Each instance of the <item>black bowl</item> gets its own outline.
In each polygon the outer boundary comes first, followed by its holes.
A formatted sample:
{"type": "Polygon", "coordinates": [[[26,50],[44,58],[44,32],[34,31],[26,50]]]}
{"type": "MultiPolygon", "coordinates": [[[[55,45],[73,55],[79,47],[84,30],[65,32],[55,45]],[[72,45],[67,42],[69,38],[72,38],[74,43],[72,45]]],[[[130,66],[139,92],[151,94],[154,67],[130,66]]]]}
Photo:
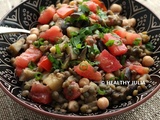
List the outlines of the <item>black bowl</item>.
{"type": "MultiPolygon", "coordinates": [[[[125,112],[134,108],[143,103],[156,93],[160,87],[160,54],[160,24],[159,26],[160,21],[156,15],[151,11],[141,4],[133,0],[103,0],[108,9],[111,4],[116,3],[120,4],[123,8],[122,15],[126,15],[128,19],[133,17],[137,19],[137,24],[135,28],[136,32],[147,31],[151,37],[151,41],[154,46],[153,56],[155,63],[151,68],[150,74],[152,78],[149,85],[150,89],[140,94],[130,101],[124,102],[109,109],[106,109],[106,111],[89,114],[79,114],[81,113],[73,114],[71,113],[67,114],[57,113],[53,111],[51,107],[31,102],[31,101],[21,96],[21,84],[18,80],[15,75],[13,66],[11,64],[10,60],[11,56],[6,51],[8,46],[19,38],[27,36],[27,34],[8,34],[0,35],[0,86],[4,91],[6,93],[14,100],[27,108],[45,115],[55,117],[53,118],[70,119],[68,120],[74,119],[78,120],[79,119],[98,119],[117,115],[125,112]]],[[[12,27],[17,28],[31,29],[32,27],[36,26],[39,15],[39,10],[41,6],[47,6],[51,4],[55,4],[57,0],[30,0],[21,4],[8,13],[2,20],[0,24],[2,26],[12,27]]]]}

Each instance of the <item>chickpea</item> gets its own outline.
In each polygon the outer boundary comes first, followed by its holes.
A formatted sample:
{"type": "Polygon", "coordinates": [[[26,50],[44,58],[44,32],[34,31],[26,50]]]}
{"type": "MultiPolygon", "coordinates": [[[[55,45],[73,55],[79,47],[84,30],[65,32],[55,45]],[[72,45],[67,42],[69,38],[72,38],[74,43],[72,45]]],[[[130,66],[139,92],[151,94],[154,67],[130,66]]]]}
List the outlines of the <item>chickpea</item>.
{"type": "Polygon", "coordinates": [[[74,32],[79,32],[79,28],[70,26],[70,27],[67,28],[67,34],[70,38],[71,37],[71,33],[74,32]]]}
{"type": "Polygon", "coordinates": [[[97,104],[97,106],[100,107],[98,108],[103,110],[106,109],[109,105],[109,101],[106,97],[102,97],[98,99],[97,104]]]}
{"type": "Polygon", "coordinates": [[[154,59],[150,56],[144,56],[142,60],[142,64],[147,67],[149,67],[153,65],[154,63],[154,59]]]}
{"type": "Polygon", "coordinates": [[[56,53],[56,48],[57,47],[53,46],[50,48],[50,52],[54,54],[56,53]]]}
{"type": "Polygon", "coordinates": [[[29,91],[27,90],[23,90],[25,91],[22,91],[21,95],[25,97],[29,95],[29,91]]]}
{"type": "Polygon", "coordinates": [[[30,31],[31,34],[36,34],[38,37],[39,33],[39,29],[37,28],[32,28],[30,31]]]}
{"type": "Polygon", "coordinates": [[[31,43],[32,43],[38,39],[37,35],[35,34],[29,34],[31,35],[27,36],[26,40],[28,40],[26,42],[30,44],[31,43]]]}
{"type": "Polygon", "coordinates": [[[53,16],[53,21],[55,22],[60,18],[58,14],[56,12],[53,16]]]}
{"type": "Polygon", "coordinates": [[[70,101],[68,105],[68,110],[72,112],[78,112],[79,108],[79,105],[77,101],[70,101]]]}
{"type": "Polygon", "coordinates": [[[85,78],[81,78],[83,79],[80,79],[79,84],[80,87],[84,87],[85,85],[89,85],[89,79],[85,78]]]}
{"type": "Polygon", "coordinates": [[[130,18],[132,19],[128,19],[129,24],[132,28],[133,27],[136,25],[136,19],[134,18],[130,18]]]}
{"type": "Polygon", "coordinates": [[[68,4],[71,6],[73,6],[77,5],[77,1],[72,1],[68,4]]]}
{"type": "Polygon", "coordinates": [[[107,73],[105,76],[105,80],[114,80],[115,78],[114,74],[112,73],[107,73]]]}
{"type": "Polygon", "coordinates": [[[47,25],[44,25],[40,26],[40,31],[44,32],[45,31],[49,29],[49,25],[45,24],[47,25]]]}
{"type": "Polygon", "coordinates": [[[128,26],[129,24],[129,23],[128,19],[123,19],[122,24],[122,26],[128,26]]]}
{"type": "Polygon", "coordinates": [[[122,11],[122,7],[120,5],[116,4],[112,4],[110,8],[111,11],[115,13],[120,13],[122,11]]]}

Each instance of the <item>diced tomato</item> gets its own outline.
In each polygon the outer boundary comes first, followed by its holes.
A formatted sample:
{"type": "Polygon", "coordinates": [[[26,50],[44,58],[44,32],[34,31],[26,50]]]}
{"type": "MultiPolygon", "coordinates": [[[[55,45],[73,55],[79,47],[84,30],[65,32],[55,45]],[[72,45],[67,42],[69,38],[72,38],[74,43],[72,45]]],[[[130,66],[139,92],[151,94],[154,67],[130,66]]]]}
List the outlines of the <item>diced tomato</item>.
{"type": "Polygon", "coordinates": [[[148,67],[144,67],[140,65],[134,65],[132,64],[128,67],[132,70],[134,70],[138,73],[142,75],[144,74],[148,74],[149,72],[149,68],[148,67]]]}
{"type": "Polygon", "coordinates": [[[78,83],[77,83],[73,81],[74,82],[71,82],[69,86],[64,88],[63,91],[64,95],[67,100],[74,100],[78,98],[81,94],[78,83]]]}
{"type": "Polygon", "coordinates": [[[18,55],[15,59],[14,65],[15,63],[16,67],[19,67],[23,69],[27,67],[30,61],[31,62],[32,61],[33,62],[37,61],[42,55],[41,51],[38,49],[32,46],[33,47],[30,47],[24,52],[19,56],[18,55]]]}
{"type": "Polygon", "coordinates": [[[114,30],[114,34],[115,33],[121,37],[124,44],[131,45],[133,45],[135,40],[138,39],[140,40],[139,45],[143,44],[142,43],[142,39],[140,35],[136,33],[126,32],[128,31],[122,30],[114,30]]]}
{"type": "Polygon", "coordinates": [[[106,33],[108,34],[105,34],[103,40],[104,44],[105,44],[110,40],[114,40],[114,41],[113,45],[109,46],[108,47],[109,50],[112,55],[117,56],[122,55],[126,53],[128,49],[127,48],[120,39],[121,38],[117,37],[114,35],[110,33],[106,33]]]}
{"type": "Polygon", "coordinates": [[[100,81],[102,78],[101,73],[97,71],[95,71],[95,69],[86,61],[82,61],[80,64],[74,67],[74,71],[81,76],[82,76],[89,79],[97,81],[100,81]]]}
{"type": "Polygon", "coordinates": [[[98,3],[97,5],[96,3],[92,1],[88,1],[83,3],[88,6],[89,10],[95,13],[97,12],[98,3]]]}
{"type": "Polygon", "coordinates": [[[47,56],[42,56],[40,59],[40,60],[37,65],[38,65],[38,67],[42,68],[49,72],[50,71],[52,67],[52,63],[50,61],[47,56]]]}
{"type": "Polygon", "coordinates": [[[51,91],[48,86],[46,86],[40,83],[33,83],[31,89],[29,96],[30,96],[31,100],[35,102],[44,104],[48,104],[52,101],[51,92],[51,91]]]}
{"type": "Polygon", "coordinates": [[[142,39],[140,35],[136,33],[131,33],[127,32],[126,37],[126,41],[123,42],[126,44],[133,45],[135,40],[137,39],[141,40],[139,43],[140,46],[142,43],[142,39]]]}
{"type": "Polygon", "coordinates": [[[99,61],[101,63],[99,65],[101,69],[102,69],[106,72],[108,73],[116,71],[120,69],[121,67],[122,69],[122,66],[118,60],[117,61],[116,57],[111,54],[106,50],[104,50],[96,57],[96,61],[99,61]]]}
{"type": "Polygon", "coordinates": [[[90,15],[90,19],[91,18],[95,20],[98,21],[100,18],[97,14],[93,13],[90,15]]]}
{"type": "Polygon", "coordinates": [[[44,10],[42,11],[38,19],[38,22],[42,24],[46,24],[50,22],[52,20],[53,16],[54,15],[56,11],[54,7],[53,6],[49,6],[51,7],[48,7],[44,10]]]}
{"type": "Polygon", "coordinates": [[[48,30],[46,31],[41,33],[40,36],[40,38],[43,38],[52,42],[55,42],[56,41],[63,36],[62,30],[57,26],[53,26],[48,30]]]}
{"type": "Polygon", "coordinates": [[[125,38],[127,33],[127,31],[125,30],[114,30],[114,34],[115,33],[122,38],[125,38]]]}
{"type": "Polygon", "coordinates": [[[103,1],[99,0],[90,0],[92,1],[97,4],[98,4],[98,5],[103,11],[107,11],[107,9],[103,1]]]}
{"type": "Polygon", "coordinates": [[[15,70],[16,76],[18,76],[19,77],[23,71],[23,68],[16,66],[15,70]]]}
{"type": "Polygon", "coordinates": [[[57,13],[60,17],[64,19],[65,18],[70,15],[74,12],[74,8],[70,8],[66,6],[62,7],[57,10],[57,13]]]}

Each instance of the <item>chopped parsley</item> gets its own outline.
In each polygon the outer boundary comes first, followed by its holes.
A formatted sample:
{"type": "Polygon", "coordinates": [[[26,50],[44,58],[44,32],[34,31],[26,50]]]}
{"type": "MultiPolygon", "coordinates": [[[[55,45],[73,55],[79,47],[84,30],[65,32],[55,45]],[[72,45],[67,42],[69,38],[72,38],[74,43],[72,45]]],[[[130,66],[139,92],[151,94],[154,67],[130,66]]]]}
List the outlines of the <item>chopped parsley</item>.
{"type": "MultiPolygon", "coordinates": [[[[112,29],[113,28],[106,27],[106,28],[101,26],[100,24],[95,24],[93,25],[88,27],[82,28],[80,29],[79,33],[75,32],[74,31],[70,40],[70,42],[75,53],[78,54],[80,53],[80,50],[84,49],[86,47],[85,40],[87,36],[95,34],[96,31],[99,31],[98,35],[99,34],[101,33],[101,35],[105,33],[107,33],[111,31],[112,29]]],[[[98,47],[95,45],[92,46],[94,47],[89,48],[91,52],[95,53],[93,54],[98,54],[99,52],[98,47]]]]}
{"type": "Polygon", "coordinates": [[[99,15],[101,19],[104,20],[108,18],[106,13],[105,13],[101,8],[97,10],[98,17],[99,15]]]}
{"type": "Polygon", "coordinates": [[[43,38],[39,38],[39,39],[33,42],[33,45],[37,48],[38,48],[42,45],[44,45],[44,39],[43,38]]]}
{"type": "Polygon", "coordinates": [[[59,44],[57,44],[55,45],[56,51],[57,54],[61,54],[61,50],[59,44]]]}
{"type": "Polygon", "coordinates": [[[124,65],[126,61],[127,56],[126,55],[122,55],[120,62],[123,66],[124,65]]]}
{"type": "Polygon", "coordinates": [[[101,63],[98,61],[91,61],[87,60],[90,65],[93,66],[99,65],[101,63]]]}
{"type": "Polygon", "coordinates": [[[114,45],[115,40],[109,40],[104,44],[108,47],[112,47],[110,46],[114,45]]]}
{"type": "Polygon", "coordinates": [[[122,41],[120,40],[115,40],[114,44],[118,46],[121,45],[122,45],[122,41]]]}
{"type": "Polygon", "coordinates": [[[31,61],[30,63],[29,61],[28,68],[32,70],[35,68],[36,68],[36,64],[35,63],[31,61]]]}
{"type": "Polygon", "coordinates": [[[48,58],[51,62],[53,64],[53,68],[54,70],[58,69],[61,70],[62,65],[62,61],[58,59],[56,59],[51,53],[50,55],[49,53],[48,58]]]}
{"type": "Polygon", "coordinates": [[[85,14],[90,12],[89,7],[88,9],[87,5],[80,5],[79,8],[80,9],[77,11],[82,12],[85,14]]]}
{"type": "Polygon", "coordinates": [[[105,95],[106,94],[106,90],[103,90],[99,88],[97,91],[98,94],[101,95],[105,95]]]}
{"type": "Polygon", "coordinates": [[[90,45],[87,46],[88,50],[88,54],[95,55],[99,54],[100,52],[100,51],[95,43],[94,45],[93,43],[93,46],[88,46],[90,45]]]}
{"type": "Polygon", "coordinates": [[[142,38],[136,38],[133,43],[133,45],[135,45],[136,46],[140,44],[142,40],[140,39],[142,38]]]}
{"type": "Polygon", "coordinates": [[[153,51],[153,46],[151,42],[150,42],[146,44],[145,45],[146,49],[150,51],[153,51]]]}
{"type": "Polygon", "coordinates": [[[89,19],[85,14],[81,13],[78,14],[78,12],[76,17],[70,16],[65,19],[65,22],[68,23],[75,25],[73,24],[81,22],[83,21],[85,23],[89,23],[89,19]]]}
{"type": "Polygon", "coordinates": [[[40,13],[46,9],[46,7],[44,6],[40,6],[40,7],[39,9],[40,13]]]}
{"type": "Polygon", "coordinates": [[[38,81],[42,79],[43,75],[41,72],[37,72],[34,77],[36,77],[34,78],[38,81]]]}

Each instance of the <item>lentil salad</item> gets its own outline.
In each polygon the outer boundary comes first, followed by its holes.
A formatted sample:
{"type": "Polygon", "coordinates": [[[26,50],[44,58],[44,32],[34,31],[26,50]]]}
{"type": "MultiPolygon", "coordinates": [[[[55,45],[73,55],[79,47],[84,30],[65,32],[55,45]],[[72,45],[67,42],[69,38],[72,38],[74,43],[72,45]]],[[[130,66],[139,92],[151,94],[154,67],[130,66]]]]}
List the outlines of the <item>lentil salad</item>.
{"type": "Polygon", "coordinates": [[[20,81],[24,82],[22,89],[22,95],[29,98],[33,101],[43,104],[50,104],[55,110],[63,112],[76,112],[89,113],[98,111],[99,109],[103,110],[112,105],[120,102],[124,100],[130,100],[139,93],[144,91],[147,89],[146,85],[150,79],[149,72],[149,67],[154,64],[154,59],[150,56],[152,47],[149,41],[149,37],[146,32],[140,33],[135,33],[134,28],[136,21],[134,18],[128,19],[123,16],[120,16],[121,6],[116,4],[113,5],[107,10],[102,2],[98,0],[84,1],[80,1],[74,0],[67,4],[58,4],[55,6],[50,6],[43,10],[38,20],[39,24],[36,28],[31,28],[31,34],[26,39],[22,39],[13,44],[9,47],[9,51],[13,54],[13,64],[15,67],[16,74],[19,78],[20,81]],[[114,80],[145,81],[145,85],[129,85],[125,86],[121,85],[107,85],[105,81],[114,80]]]}

